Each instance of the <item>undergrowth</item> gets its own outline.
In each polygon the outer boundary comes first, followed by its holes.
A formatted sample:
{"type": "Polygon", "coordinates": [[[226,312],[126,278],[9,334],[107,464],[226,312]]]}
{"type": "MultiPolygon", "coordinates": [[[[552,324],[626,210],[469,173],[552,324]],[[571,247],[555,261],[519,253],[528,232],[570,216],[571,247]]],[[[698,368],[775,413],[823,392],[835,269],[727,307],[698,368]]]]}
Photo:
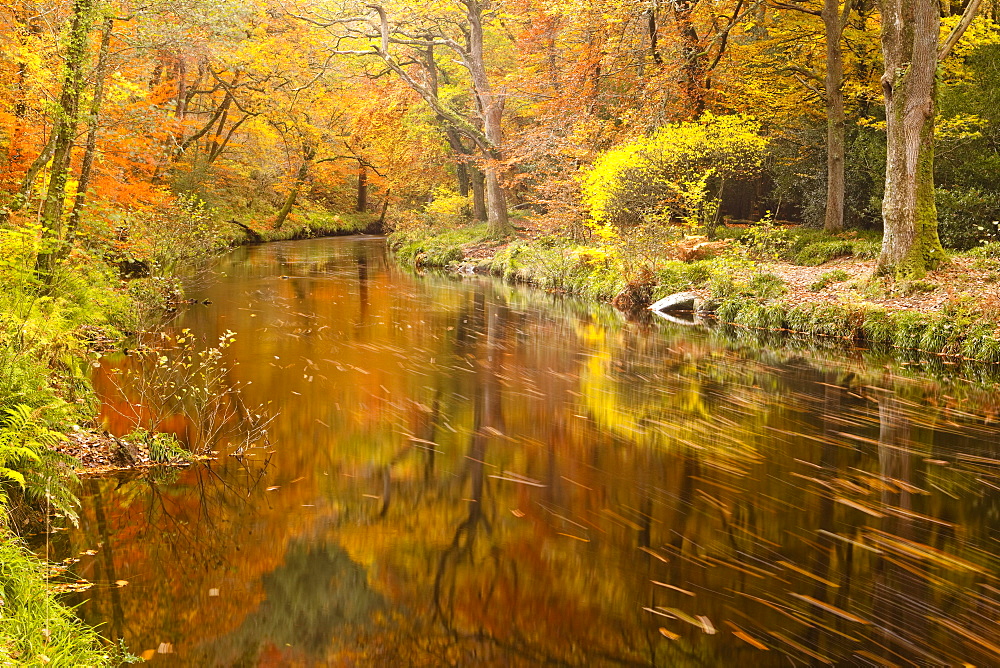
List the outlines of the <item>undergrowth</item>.
{"type": "Polygon", "coordinates": [[[6,527],[0,526],[0,630],[0,665],[35,666],[74,666],[109,667],[137,661],[120,646],[105,646],[96,631],[81,622],[70,608],[59,602],[46,580],[48,566],[32,555],[6,527]]]}

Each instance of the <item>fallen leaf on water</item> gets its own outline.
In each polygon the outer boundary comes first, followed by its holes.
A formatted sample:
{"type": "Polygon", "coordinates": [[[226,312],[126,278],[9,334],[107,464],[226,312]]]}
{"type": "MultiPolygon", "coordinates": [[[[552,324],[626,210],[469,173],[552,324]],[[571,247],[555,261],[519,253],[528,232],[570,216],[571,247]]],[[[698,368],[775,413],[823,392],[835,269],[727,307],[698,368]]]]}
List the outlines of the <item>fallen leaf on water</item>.
{"type": "Polygon", "coordinates": [[[695,593],[672,585],[654,580],[650,581],[656,585],[674,590],[684,594],[692,597],[696,595],[695,593]]]}
{"type": "Polygon", "coordinates": [[[899,664],[891,662],[865,650],[856,650],[854,653],[871,661],[887,668],[900,668],[899,664]]]}
{"type": "Polygon", "coordinates": [[[747,633],[741,630],[731,632],[737,637],[758,649],[768,651],[769,649],[766,645],[752,637],[747,633]]]}
{"type": "Polygon", "coordinates": [[[114,583],[119,587],[123,587],[129,584],[130,583],[126,580],[118,580],[114,583]]]}
{"type": "Polygon", "coordinates": [[[813,651],[797,642],[778,632],[772,631],[768,631],[769,634],[779,639],[801,652],[828,665],[833,665],[833,661],[826,657],[818,653],[813,651]]]}
{"type": "Polygon", "coordinates": [[[812,597],[792,592],[787,592],[792,596],[797,598],[845,619],[869,626],[870,622],[837,607],[818,600],[812,597]]]}
{"type": "Polygon", "coordinates": [[[877,518],[883,518],[885,515],[875,510],[864,505],[842,497],[835,497],[835,500],[840,503],[870,515],[877,518]]]}
{"type": "Polygon", "coordinates": [[[590,539],[583,537],[561,532],[558,532],[558,535],[560,535],[575,539],[584,542],[590,542],[590,539]]]}
{"type": "Polygon", "coordinates": [[[276,490],[280,488],[280,486],[271,486],[266,488],[266,491],[272,491],[276,490]]]}
{"type": "Polygon", "coordinates": [[[787,561],[780,560],[776,562],[782,566],[834,588],[839,588],[838,584],[814,574],[787,561]]]}
{"type": "Polygon", "coordinates": [[[676,640],[680,638],[680,635],[670,631],[664,627],[660,627],[659,632],[665,637],[671,640],[676,640]]]}
{"type": "Polygon", "coordinates": [[[210,588],[208,594],[209,597],[218,597],[220,594],[220,590],[217,588],[210,588]]]}
{"type": "Polygon", "coordinates": [[[706,617],[702,616],[694,617],[681,610],[674,608],[662,606],[657,606],[657,608],[677,618],[703,630],[706,634],[714,634],[715,630],[711,623],[706,617]],[[706,626],[706,621],[708,622],[706,626]]]}
{"type": "Polygon", "coordinates": [[[712,623],[709,618],[703,615],[698,615],[697,618],[701,621],[702,627],[705,633],[711,635],[715,634],[717,632],[716,629],[712,623]]]}
{"type": "Polygon", "coordinates": [[[140,656],[144,661],[149,661],[153,659],[156,653],[156,649],[149,649],[142,652],[140,656]]]}

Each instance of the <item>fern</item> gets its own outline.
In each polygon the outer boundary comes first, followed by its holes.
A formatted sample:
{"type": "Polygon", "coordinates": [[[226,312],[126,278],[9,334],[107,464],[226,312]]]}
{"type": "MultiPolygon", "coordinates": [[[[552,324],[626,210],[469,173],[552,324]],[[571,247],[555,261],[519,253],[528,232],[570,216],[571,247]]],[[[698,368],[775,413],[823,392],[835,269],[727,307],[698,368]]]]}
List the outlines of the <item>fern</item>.
{"type": "Polygon", "coordinates": [[[28,500],[34,502],[48,501],[52,507],[76,524],[78,518],[75,509],[78,503],[69,486],[77,481],[71,470],[72,458],[55,451],[53,447],[66,437],[48,428],[41,420],[37,411],[33,411],[26,405],[21,404],[6,410],[0,424],[0,506],[8,505],[11,491],[17,490],[28,500]]]}

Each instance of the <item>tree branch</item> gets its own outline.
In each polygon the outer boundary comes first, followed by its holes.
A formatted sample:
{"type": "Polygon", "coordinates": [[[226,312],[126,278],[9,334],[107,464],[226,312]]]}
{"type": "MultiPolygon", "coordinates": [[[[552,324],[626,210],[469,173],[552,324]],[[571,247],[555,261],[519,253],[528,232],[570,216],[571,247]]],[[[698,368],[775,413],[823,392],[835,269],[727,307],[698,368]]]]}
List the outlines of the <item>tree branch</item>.
{"type": "Polygon", "coordinates": [[[978,13],[982,0],[971,0],[969,4],[966,8],[959,22],[946,39],[938,54],[938,62],[942,61],[947,58],[964,33],[978,13]]]}

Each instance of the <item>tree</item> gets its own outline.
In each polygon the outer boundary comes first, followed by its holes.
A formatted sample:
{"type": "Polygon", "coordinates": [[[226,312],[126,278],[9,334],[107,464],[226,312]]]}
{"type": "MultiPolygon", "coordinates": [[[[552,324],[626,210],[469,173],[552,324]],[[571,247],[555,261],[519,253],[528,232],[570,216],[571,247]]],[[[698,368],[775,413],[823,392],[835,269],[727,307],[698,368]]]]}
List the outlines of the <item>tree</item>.
{"type": "Polygon", "coordinates": [[[348,25],[347,36],[375,41],[371,48],[350,50],[336,49],[335,53],[347,55],[376,56],[430,106],[445,127],[466,137],[474,143],[484,156],[483,172],[485,176],[488,234],[493,237],[504,237],[512,231],[508,216],[506,194],[501,181],[503,154],[503,138],[502,119],[506,95],[501,91],[496,90],[487,71],[484,50],[484,28],[492,16],[493,7],[490,0],[459,0],[460,11],[411,16],[405,21],[391,23],[386,9],[377,5],[368,6],[379,18],[374,32],[367,26],[367,17],[326,18],[300,17],[325,28],[348,25]],[[447,104],[436,92],[436,70],[429,68],[423,53],[439,46],[451,51],[468,74],[475,100],[475,110],[465,114],[447,104]],[[416,54],[396,54],[398,49],[413,50],[416,54]],[[420,68],[420,76],[414,76],[411,68],[420,68]]]}
{"type": "Polygon", "coordinates": [[[882,0],[882,43],[884,59],[884,73],[881,80],[885,104],[887,140],[886,180],[883,201],[884,236],[877,267],[879,272],[893,274],[898,278],[914,278],[939,265],[945,256],[938,234],[934,191],[933,164],[937,63],[947,57],[977,13],[982,0],[971,0],[962,17],[944,43],[939,47],[940,5],[932,0],[882,0]]]}
{"type": "Polygon", "coordinates": [[[72,148],[80,113],[80,103],[85,84],[84,73],[93,0],[76,0],[73,5],[73,11],[69,32],[62,89],[58,103],[57,118],[51,134],[53,146],[49,181],[41,216],[43,228],[43,239],[50,245],[39,253],[36,264],[37,271],[47,279],[51,275],[55,261],[60,256],[63,231],[62,219],[65,202],[66,186],[69,175],[72,148]]]}
{"type": "Polygon", "coordinates": [[[845,178],[845,121],[844,98],[842,87],[844,76],[844,63],[841,41],[852,7],[852,0],[845,0],[842,9],[839,0],[825,0],[821,15],[825,27],[827,66],[824,80],[827,112],[827,194],[824,224],[824,229],[831,232],[842,231],[844,224],[845,178]]]}

